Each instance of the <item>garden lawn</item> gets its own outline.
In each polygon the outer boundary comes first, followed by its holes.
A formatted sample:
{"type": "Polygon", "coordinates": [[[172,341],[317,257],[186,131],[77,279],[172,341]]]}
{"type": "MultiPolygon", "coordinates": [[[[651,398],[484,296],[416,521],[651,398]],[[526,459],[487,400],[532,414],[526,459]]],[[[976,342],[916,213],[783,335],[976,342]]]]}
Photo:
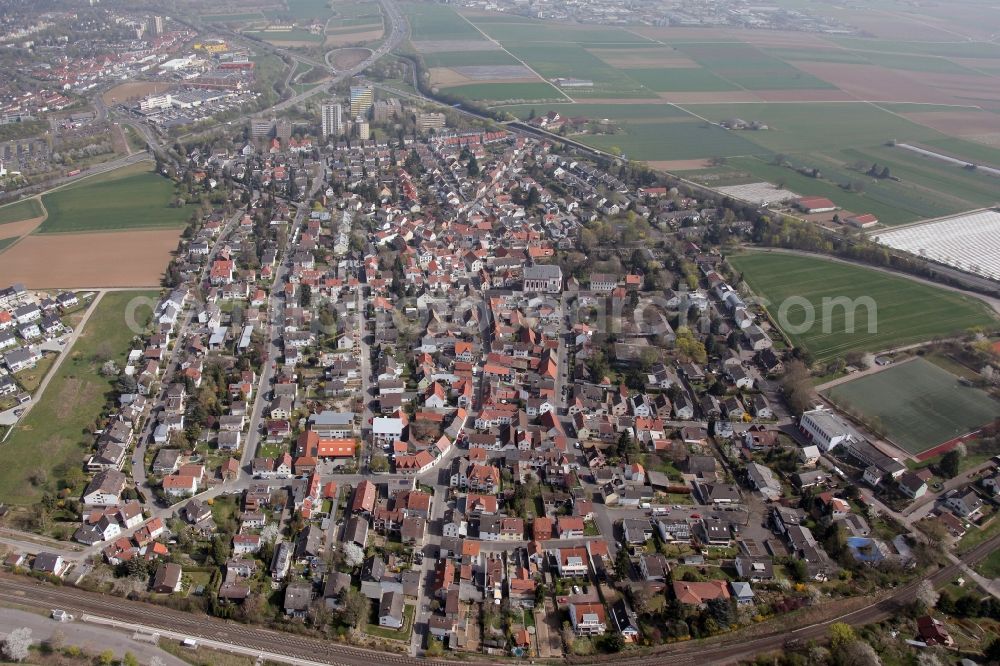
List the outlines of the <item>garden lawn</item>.
{"type": "Polygon", "coordinates": [[[939,366],[919,358],[834,387],[825,393],[833,402],[863,415],[868,420],[881,424],[888,438],[909,453],[918,454],[953,438],[971,431],[995,419],[1000,413],[1000,403],[981,390],[960,383],[959,378],[939,366]]]}
{"type": "MultiPolygon", "coordinates": [[[[60,468],[80,466],[93,444],[93,437],[88,431],[100,415],[113,388],[113,381],[98,374],[104,361],[114,359],[122,368],[132,343],[133,332],[125,325],[126,308],[133,298],[157,299],[158,292],[107,292],[96,305],[95,310],[72,348],[62,353],[70,355],[62,363],[41,396],[36,396],[37,402],[0,449],[0,502],[22,505],[34,504],[46,489],[55,490],[60,468]],[[49,480],[40,486],[33,485],[28,478],[38,471],[43,472],[49,480]]],[[[139,309],[135,317],[140,320],[150,312],[139,309]]]]}
{"type": "Polygon", "coordinates": [[[879,351],[903,345],[961,333],[975,326],[995,326],[998,322],[996,316],[981,302],[973,298],[872,269],[830,260],[821,257],[761,252],[750,252],[730,257],[730,262],[757,296],[764,299],[768,311],[775,319],[783,301],[792,297],[807,300],[815,311],[815,324],[803,332],[790,331],[805,321],[804,307],[797,305],[788,308],[786,332],[794,345],[808,349],[816,360],[828,360],[855,351],[879,351]],[[848,330],[848,318],[844,307],[828,307],[829,315],[824,324],[823,299],[845,297],[852,300],[868,297],[875,306],[871,332],[869,325],[869,310],[864,307],[854,307],[854,332],[848,330]]]}
{"type": "Polygon", "coordinates": [[[82,232],[177,227],[183,225],[188,215],[184,207],[171,207],[174,189],[171,181],[151,171],[149,163],[143,162],[87,179],[44,195],[42,200],[49,216],[34,233],[82,232]]]}

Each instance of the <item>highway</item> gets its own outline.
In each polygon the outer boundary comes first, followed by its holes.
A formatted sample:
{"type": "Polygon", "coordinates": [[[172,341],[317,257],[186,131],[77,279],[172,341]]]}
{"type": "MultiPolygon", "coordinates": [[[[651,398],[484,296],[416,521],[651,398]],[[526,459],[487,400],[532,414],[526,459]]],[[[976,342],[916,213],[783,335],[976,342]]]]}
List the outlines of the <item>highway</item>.
{"type": "MultiPolygon", "coordinates": [[[[147,631],[164,630],[250,649],[264,651],[293,660],[306,659],[321,663],[367,666],[372,663],[399,664],[445,664],[452,663],[380,652],[175,610],[161,606],[111,597],[66,586],[59,587],[6,573],[0,573],[0,601],[44,609],[61,608],[80,615],[87,614],[128,623],[137,629],[147,631]]],[[[763,636],[750,637],[735,633],[705,640],[676,643],[633,656],[617,655],[594,657],[568,658],[568,662],[578,664],[615,662],[637,666],[658,666],[668,661],[673,664],[731,663],[754,655],[782,649],[788,640],[821,641],[827,637],[830,625],[838,621],[857,626],[881,621],[898,613],[900,608],[914,600],[921,578],[855,611],[838,614],[832,602],[823,620],[797,626],[794,619],[785,618],[758,627],[773,626],[773,631],[763,636]]],[[[961,558],[961,562],[972,566],[1000,546],[999,534],[975,548],[961,558]]],[[[942,587],[961,572],[959,563],[951,563],[926,577],[937,587],[942,587]]]]}

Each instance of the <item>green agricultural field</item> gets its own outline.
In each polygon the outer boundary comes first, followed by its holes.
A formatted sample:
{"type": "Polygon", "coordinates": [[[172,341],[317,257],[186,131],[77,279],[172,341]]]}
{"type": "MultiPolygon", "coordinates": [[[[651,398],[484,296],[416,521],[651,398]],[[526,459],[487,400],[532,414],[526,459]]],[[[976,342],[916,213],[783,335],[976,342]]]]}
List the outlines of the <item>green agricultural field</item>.
{"type": "Polygon", "coordinates": [[[481,101],[532,100],[554,100],[565,99],[556,88],[548,83],[540,82],[520,82],[516,83],[492,83],[470,84],[455,86],[441,89],[445,92],[473,101],[481,101]]]}
{"type": "Polygon", "coordinates": [[[670,120],[665,122],[626,122],[622,124],[623,131],[612,135],[584,135],[573,137],[584,143],[611,152],[617,148],[630,159],[653,161],[737,156],[761,152],[759,148],[736,134],[697,120],[670,120]]]}
{"type": "Polygon", "coordinates": [[[877,184],[866,183],[866,193],[874,193],[873,188],[897,188],[910,190],[913,202],[920,206],[931,205],[931,209],[926,212],[925,217],[930,217],[967,210],[971,207],[992,206],[997,200],[997,181],[994,177],[928,158],[897,148],[878,146],[862,149],[846,149],[839,154],[845,163],[850,164],[860,161],[889,167],[893,176],[901,179],[899,183],[881,181],[877,184]],[[935,209],[944,212],[936,214],[935,209]]]}
{"type": "Polygon", "coordinates": [[[556,105],[520,105],[505,107],[505,110],[522,119],[527,119],[532,111],[537,115],[541,115],[551,110],[555,110],[564,116],[583,117],[596,121],[607,119],[614,121],[626,122],[630,120],[655,122],[671,119],[691,120],[693,116],[671,104],[630,104],[568,103],[556,105]]]}
{"type": "Polygon", "coordinates": [[[807,349],[817,361],[824,361],[843,356],[852,351],[880,351],[903,345],[961,333],[974,326],[994,326],[999,324],[996,315],[977,299],[872,269],[825,259],[817,256],[802,256],[779,253],[749,252],[730,257],[730,262],[757,296],[766,300],[768,313],[781,324],[794,345],[807,349]],[[863,304],[853,308],[854,325],[851,333],[846,308],[828,306],[824,317],[824,299],[843,298],[863,304]],[[786,312],[779,309],[787,299],[807,300],[813,310],[814,324],[804,331],[794,330],[808,320],[803,305],[791,303],[786,312]],[[864,302],[872,303],[872,308],[863,307],[864,302]]]}
{"type": "Polygon", "coordinates": [[[472,25],[449,7],[435,4],[427,4],[407,3],[401,6],[408,18],[411,30],[411,40],[416,42],[423,41],[484,40],[483,35],[472,25]]]}
{"type": "Polygon", "coordinates": [[[666,68],[662,69],[646,68],[631,68],[621,70],[632,79],[652,90],[658,92],[706,92],[740,90],[739,86],[723,79],[702,68],[666,68]]]}
{"type": "Polygon", "coordinates": [[[497,49],[491,50],[469,51],[455,51],[428,53],[422,56],[427,67],[450,67],[473,66],[516,65],[522,64],[505,51],[497,49]]]}
{"type": "MultiPolygon", "coordinates": [[[[94,442],[88,431],[101,414],[113,383],[99,374],[100,367],[107,360],[115,360],[122,366],[132,343],[133,332],[125,325],[128,303],[136,298],[156,299],[157,292],[122,291],[105,293],[75,344],[65,352],[69,354],[31,410],[0,449],[0,501],[17,505],[26,505],[36,503],[45,491],[55,492],[59,480],[70,470],[78,470],[94,442]],[[41,480],[33,484],[30,477],[41,480]]],[[[149,315],[149,308],[136,311],[136,320],[149,315]]],[[[74,488],[75,493],[83,488],[74,488]]]]}
{"type": "MultiPolygon", "coordinates": [[[[791,161],[797,167],[820,168],[824,178],[817,179],[806,176],[791,168],[779,166],[765,158],[748,157],[731,159],[726,166],[736,171],[750,173],[754,180],[770,182],[802,195],[822,196],[830,199],[840,207],[854,213],[871,213],[877,216],[882,224],[891,226],[967,210],[969,206],[957,200],[949,200],[938,197],[936,193],[913,185],[889,180],[880,181],[864,178],[864,192],[855,192],[841,186],[863,177],[863,174],[840,168],[840,164],[823,162],[814,155],[791,161]]],[[[692,178],[709,185],[713,185],[712,181],[702,181],[698,173],[691,173],[692,178]]]]}
{"type": "Polygon", "coordinates": [[[139,163],[84,180],[44,195],[43,203],[49,215],[35,233],[81,232],[160,228],[182,226],[188,215],[183,207],[171,207],[174,186],[171,181],[150,171],[150,163],[139,163]]]}
{"type": "Polygon", "coordinates": [[[713,43],[711,44],[689,44],[677,45],[679,49],[701,65],[724,79],[750,90],[833,89],[833,85],[807,73],[751,45],[742,43],[728,44],[713,43]]]}
{"type": "Polygon", "coordinates": [[[987,58],[1000,59],[1000,45],[992,42],[929,42],[925,41],[913,42],[882,40],[845,37],[841,38],[832,38],[832,41],[853,51],[883,53],[965,58],[987,58]]]}
{"type": "Polygon", "coordinates": [[[39,217],[43,215],[43,211],[39,201],[35,198],[31,198],[2,206],[0,206],[0,224],[25,220],[39,217]]]}
{"type": "Polygon", "coordinates": [[[260,39],[264,41],[277,43],[298,42],[310,42],[321,43],[324,39],[323,34],[315,34],[307,30],[297,29],[291,30],[281,30],[243,31],[242,34],[260,39]]]}
{"type": "Polygon", "coordinates": [[[880,145],[892,140],[925,142],[929,139],[943,138],[942,134],[866,103],[772,103],[683,105],[688,111],[716,122],[734,118],[767,123],[769,130],[746,133],[752,141],[775,152],[792,153],[810,151],[837,150],[849,147],[880,145]]]}
{"type": "Polygon", "coordinates": [[[826,49],[762,48],[765,53],[786,61],[797,61],[854,64],[869,64],[870,61],[861,54],[852,51],[840,49],[826,49]]]}
{"type": "Polygon", "coordinates": [[[264,17],[261,13],[257,12],[252,13],[216,14],[204,14],[200,16],[201,20],[208,23],[220,23],[245,22],[264,19],[264,17]]]}
{"type": "Polygon", "coordinates": [[[658,46],[657,42],[617,27],[581,26],[539,22],[526,24],[521,22],[506,23],[500,22],[486,22],[481,25],[477,16],[468,18],[492,38],[506,45],[532,43],[551,45],[568,44],[575,44],[591,46],[614,45],[643,46],[658,46]]]}
{"type": "Polygon", "coordinates": [[[920,142],[923,146],[932,150],[937,149],[947,155],[984,165],[1000,168],[1000,151],[996,148],[982,144],[949,137],[942,137],[925,140],[920,142]]]}
{"type": "Polygon", "coordinates": [[[288,12],[294,19],[301,20],[324,19],[328,17],[332,14],[331,4],[329,0],[286,0],[286,4],[288,8],[288,12]]]}
{"type": "MultiPolygon", "coordinates": [[[[507,47],[513,55],[526,63],[547,80],[558,77],[586,79],[594,81],[594,89],[609,93],[619,91],[641,91],[639,83],[628,78],[622,71],[607,64],[582,47],[572,44],[518,44],[507,47]]],[[[586,92],[586,89],[572,89],[570,96],[586,92]]]]}
{"type": "Polygon", "coordinates": [[[850,411],[859,413],[867,420],[881,425],[890,440],[911,454],[916,455],[992,421],[1000,414],[1000,402],[980,390],[960,383],[957,377],[934,364],[919,358],[834,387],[825,393],[836,404],[850,411]]]}

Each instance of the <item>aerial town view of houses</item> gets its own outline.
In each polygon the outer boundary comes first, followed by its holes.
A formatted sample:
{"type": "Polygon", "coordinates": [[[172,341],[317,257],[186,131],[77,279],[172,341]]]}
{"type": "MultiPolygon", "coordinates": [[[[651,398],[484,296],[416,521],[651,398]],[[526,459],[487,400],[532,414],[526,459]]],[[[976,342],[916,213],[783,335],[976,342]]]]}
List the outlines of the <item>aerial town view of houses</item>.
{"type": "MultiPolygon", "coordinates": [[[[615,133],[597,118],[610,102],[539,103],[524,115],[457,99],[422,80],[427,62],[468,49],[466,71],[499,49],[526,68],[528,48],[472,48],[485,26],[571,25],[579,38],[621,25],[768,31],[810,40],[818,33],[860,37],[849,16],[750,6],[740,1],[619,4],[468,2],[460,9],[425,2],[178,2],[163,6],[57,0],[35,9],[0,0],[0,60],[15,73],[0,82],[0,651],[10,662],[137,664],[605,663],[646,664],[983,664],[1000,662],[1000,290],[990,264],[1000,212],[971,205],[896,227],[861,187],[846,205],[817,174],[714,186],[652,160],[636,161],[585,139],[615,133]]],[[[865,168],[874,188],[931,176],[895,162],[865,168]]],[[[691,132],[781,133],[782,125],[737,118],[691,132]]],[[[948,178],[994,178],[983,147],[975,164],[952,163],[948,178]]],[[[734,167],[723,157],[701,167],[711,177],[734,167]]],[[[772,169],[805,171],[780,153],[772,169]]],[[[976,200],[972,185],[946,201],[976,200]]],[[[934,150],[959,150],[942,138],[934,150]]]]}

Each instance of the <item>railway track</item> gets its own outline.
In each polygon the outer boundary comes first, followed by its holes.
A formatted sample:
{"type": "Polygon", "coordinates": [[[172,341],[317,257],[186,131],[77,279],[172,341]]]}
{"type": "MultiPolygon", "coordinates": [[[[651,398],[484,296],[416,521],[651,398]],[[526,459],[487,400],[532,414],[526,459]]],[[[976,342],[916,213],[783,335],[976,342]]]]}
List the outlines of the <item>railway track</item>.
{"type": "MultiPolygon", "coordinates": [[[[346,666],[369,666],[375,663],[382,664],[454,666],[454,661],[430,660],[346,645],[171,609],[147,603],[127,600],[69,587],[58,587],[10,574],[0,574],[0,601],[42,608],[60,608],[80,614],[86,614],[228,644],[256,651],[277,653],[294,658],[346,666]]],[[[881,621],[897,613],[902,606],[914,600],[920,580],[916,580],[894,591],[890,596],[858,609],[804,626],[781,628],[759,637],[723,636],[713,643],[711,639],[670,644],[645,654],[566,659],[571,664],[603,664],[613,662],[629,666],[648,666],[731,663],[753,655],[782,649],[788,640],[823,640],[827,635],[831,624],[842,621],[855,626],[881,621]]],[[[960,559],[971,566],[1000,546],[1000,536],[996,536],[973,549],[960,559]]],[[[939,588],[954,578],[960,572],[958,564],[949,564],[927,577],[939,588]]],[[[476,663],[498,663],[485,660],[476,663]]]]}

